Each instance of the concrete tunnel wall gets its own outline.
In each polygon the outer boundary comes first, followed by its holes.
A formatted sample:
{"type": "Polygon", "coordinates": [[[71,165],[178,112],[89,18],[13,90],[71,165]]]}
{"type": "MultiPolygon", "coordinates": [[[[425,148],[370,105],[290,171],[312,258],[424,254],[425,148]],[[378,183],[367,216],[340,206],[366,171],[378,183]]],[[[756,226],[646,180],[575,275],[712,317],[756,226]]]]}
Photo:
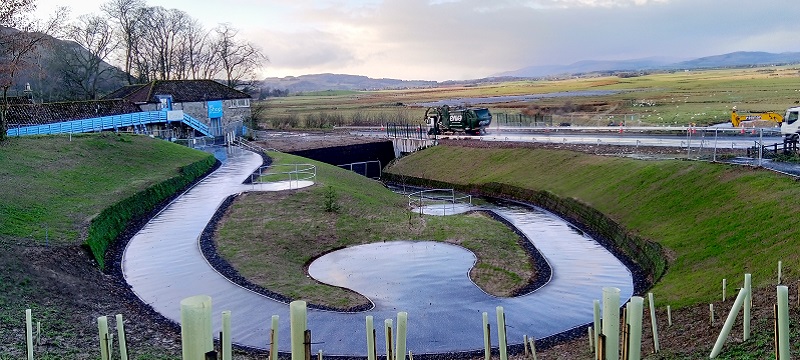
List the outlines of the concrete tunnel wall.
{"type": "MultiPolygon", "coordinates": [[[[291,154],[337,166],[339,165],[359,162],[376,161],[380,161],[381,167],[385,167],[390,162],[395,159],[395,153],[393,143],[387,139],[386,141],[370,143],[351,145],[331,147],[289,152],[291,154]]],[[[379,176],[375,167],[370,167],[368,177],[375,177],[379,176]]]]}

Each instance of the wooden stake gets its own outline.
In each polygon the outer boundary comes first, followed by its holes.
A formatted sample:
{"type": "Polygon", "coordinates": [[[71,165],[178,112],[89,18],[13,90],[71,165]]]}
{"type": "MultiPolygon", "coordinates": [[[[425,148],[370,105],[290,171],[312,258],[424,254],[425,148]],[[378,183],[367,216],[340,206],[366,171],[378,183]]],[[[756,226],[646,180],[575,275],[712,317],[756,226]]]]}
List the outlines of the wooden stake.
{"type": "Polygon", "coordinates": [[[775,358],[776,360],[780,360],[779,347],[779,338],[778,315],[778,305],[774,304],[773,314],[774,314],[773,322],[774,322],[774,338],[775,358]]]}
{"type": "Polygon", "coordinates": [[[277,344],[275,336],[275,329],[270,329],[270,349],[269,360],[277,360],[277,344]]]}
{"type": "Polygon", "coordinates": [[[389,331],[387,335],[388,337],[388,341],[387,346],[388,350],[387,353],[387,360],[390,360],[394,359],[393,354],[393,344],[392,327],[387,328],[389,331]]]}
{"type": "Polygon", "coordinates": [[[598,341],[597,346],[598,344],[597,359],[595,360],[606,360],[606,335],[604,334],[599,334],[598,337],[598,341]]]}
{"type": "Polygon", "coordinates": [[[593,329],[590,325],[587,329],[587,331],[589,339],[589,345],[590,351],[594,351],[594,338],[593,329]]]}
{"type": "Polygon", "coordinates": [[[535,339],[534,337],[530,337],[529,340],[530,349],[532,356],[533,360],[537,360],[536,348],[535,343],[535,339]]]}
{"type": "Polygon", "coordinates": [[[622,315],[621,338],[621,360],[627,360],[627,346],[629,334],[629,328],[627,325],[627,307],[623,308],[622,315]]]}
{"type": "MultiPolygon", "coordinates": [[[[373,349],[374,353],[374,358],[377,359],[377,342],[376,329],[373,329],[372,332],[373,340],[373,344],[376,344],[373,349]]],[[[276,358],[275,360],[277,360],[276,358]]]]}
{"type": "Polygon", "coordinates": [[[305,360],[311,360],[311,331],[309,330],[305,330],[304,335],[305,358],[305,360]]]}

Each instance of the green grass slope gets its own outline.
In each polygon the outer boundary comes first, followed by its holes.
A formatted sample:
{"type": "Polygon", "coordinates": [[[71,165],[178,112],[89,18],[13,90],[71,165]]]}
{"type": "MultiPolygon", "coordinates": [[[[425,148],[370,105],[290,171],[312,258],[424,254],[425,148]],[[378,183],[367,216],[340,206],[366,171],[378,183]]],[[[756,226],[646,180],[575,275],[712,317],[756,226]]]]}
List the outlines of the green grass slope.
{"type": "Polygon", "coordinates": [[[11,241],[26,244],[79,244],[85,237],[85,233],[92,218],[111,205],[156,183],[179,175],[179,168],[204,159],[209,154],[164,141],[142,136],[101,133],[84,135],[12,138],[0,146],[0,234],[0,240],[11,241]]]}
{"type": "Polygon", "coordinates": [[[314,186],[299,190],[273,193],[253,192],[242,195],[235,200],[220,223],[215,237],[218,251],[238,272],[254,283],[288,297],[337,308],[350,308],[366,304],[366,299],[346,290],[322,284],[305,275],[304,267],[310,260],[338,248],[383,241],[404,240],[428,240],[455,243],[472,250],[479,260],[470,273],[473,280],[487,292],[506,297],[526,284],[535,274],[526,251],[519,245],[520,237],[504,224],[480,213],[450,216],[420,216],[409,211],[407,197],[394,193],[378,182],[338,167],[286,154],[270,152],[275,164],[314,163],[317,173],[314,186]],[[338,206],[338,211],[325,211],[338,206]]]}
{"type": "Polygon", "coordinates": [[[784,275],[794,278],[793,272],[800,263],[797,250],[800,245],[800,229],[793,220],[800,212],[800,186],[790,178],[767,171],[745,167],[699,162],[671,161],[647,161],[624,158],[599,156],[575,152],[531,148],[494,149],[446,146],[438,146],[405,157],[386,170],[392,174],[424,178],[458,184],[479,186],[483,183],[498,182],[535,190],[545,190],[566,198],[574,198],[595,208],[623,225],[630,231],[665,247],[669,261],[669,271],[653,288],[661,305],[671,304],[678,307],[717,300],[721,295],[721,280],[726,277],[731,288],[739,287],[745,272],[753,273],[754,286],[776,283],[777,261],[783,261],[784,275]]]}

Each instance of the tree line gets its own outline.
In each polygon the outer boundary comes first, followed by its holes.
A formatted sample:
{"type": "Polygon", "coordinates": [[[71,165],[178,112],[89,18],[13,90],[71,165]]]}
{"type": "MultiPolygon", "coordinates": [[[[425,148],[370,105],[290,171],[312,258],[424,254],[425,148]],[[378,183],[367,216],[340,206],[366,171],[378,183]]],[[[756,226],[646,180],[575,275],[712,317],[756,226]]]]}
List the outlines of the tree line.
{"type": "Polygon", "coordinates": [[[2,94],[0,105],[0,141],[6,137],[9,90],[17,89],[17,96],[24,85],[19,83],[20,78],[28,79],[49,100],[87,100],[100,98],[104,91],[128,84],[143,83],[156,80],[217,79],[232,87],[245,86],[255,81],[256,71],[269,61],[260,48],[251,42],[241,39],[238,29],[225,22],[207,30],[198,20],[181,10],[147,5],[145,0],[110,0],[101,6],[98,13],[84,14],[68,22],[69,9],[60,7],[48,20],[34,19],[35,0],[4,0],[0,5],[0,87],[2,94]]]}

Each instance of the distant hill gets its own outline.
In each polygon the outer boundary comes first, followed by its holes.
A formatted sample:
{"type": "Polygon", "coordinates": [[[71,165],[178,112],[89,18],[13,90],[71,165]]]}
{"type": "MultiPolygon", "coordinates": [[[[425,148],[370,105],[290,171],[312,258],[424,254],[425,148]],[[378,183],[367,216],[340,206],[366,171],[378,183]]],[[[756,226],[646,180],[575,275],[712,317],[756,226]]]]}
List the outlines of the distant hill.
{"type": "Polygon", "coordinates": [[[686,69],[721,68],[764,65],[800,63],[800,53],[791,53],[746,52],[743,51],[688,60],[683,60],[663,58],[649,58],[612,61],[602,61],[588,60],[566,65],[531,66],[516,70],[499,73],[492,76],[505,77],[532,78],[541,77],[615,71],[620,72],[631,71],[669,70],[686,69]]]}
{"type": "MultiPolygon", "coordinates": [[[[16,96],[22,95],[26,83],[30,84],[36,101],[51,102],[69,100],[85,100],[85,93],[76,81],[80,81],[84,85],[95,80],[87,75],[71,64],[66,62],[67,54],[79,54],[86,62],[92,55],[75,42],[49,37],[43,45],[38,46],[32,55],[35,60],[28,61],[27,66],[22,68],[15,77],[13,86],[9,90],[9,95],[16,96]],[[74,80],[70,82],[65,69],[69,69],[69,72],[74,80]]],[[[127,75],[121,70],[105,62],[101,62],[99,66],[104,70],[102,74],[96,81],[98,95],[102,96],[127,84],[127,75]]],[[[2,28],[0,30],[6,34],[20,31],[12,28],[2,28]]]]}
{"type": "Polygon", "coordinates": [[[305,75],[294,77],[286,77],[282,78],[272,77],[264,79],[261,83],[261,88],[267,88],[284,90],[288,89],[291,93],[321,91],[328,90],[373,90],[433,87],[439,84],[435,81],[385,79],[375,79],[364,76],[326,73],[326,74],[305,75]]]}
{"type": "Polygon", "coordinates": [[[791,64],[800,63],[800,52],[771,53],[765,52],[745,52],[736,52],[720,55],[705,57],[673,64],[671,66],[677,68],[686,68],[690,69],[697,68],[738,67],[743,66],[768,65],[791,64]]]}
{"type": "Polygon", "coordinates": [[[666,66],[670,64],[675,63],[676,59],[656,58],[641,58],[643,59],[620,60],[616,61],[612,60],[607,61],[589,60],[581,61],[567,65],[555,65],[531,66],[516,70],[499,73],[494,75],[500,77],[542,77],[558,75],[577,74],[605,71],[634,71],[658,68],[666,66]]]}

